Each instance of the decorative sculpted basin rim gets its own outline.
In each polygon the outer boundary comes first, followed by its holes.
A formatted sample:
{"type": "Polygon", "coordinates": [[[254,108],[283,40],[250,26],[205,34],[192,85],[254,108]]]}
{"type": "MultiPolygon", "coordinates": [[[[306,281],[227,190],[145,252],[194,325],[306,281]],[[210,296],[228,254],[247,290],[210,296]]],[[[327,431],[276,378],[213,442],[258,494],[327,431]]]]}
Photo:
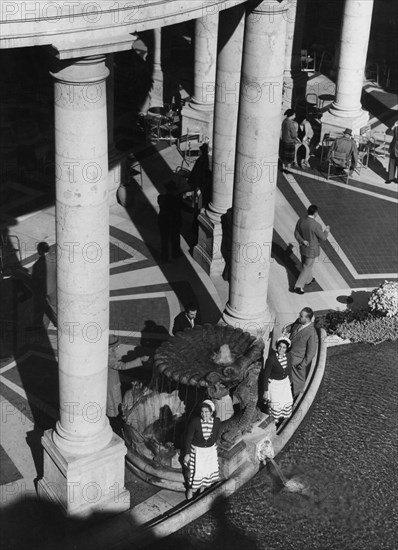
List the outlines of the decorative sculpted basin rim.
{"type": "Polygon", "coordinates": [[[225,400],[229,400],[232,410],[232,396],[236,404],[232,416],[222,422],[219,442],[219,446],[228,448],[233,445],[237,438],[244,433],[251,431],[251,427],[259,418],[261,414],[257,407],[258,395],[258,378],[262,365],[264,342],[241,330],[229,326],[205,324],[183,331],[160,346],[154,355],[153,376],[151,386],[134,391],[134,386],[125,396],[123,407],[125,422],[124,434],[128,448],[128,459],[132,462],[138,461],[141,469],[143,460],[155,467],[167,470],[171,473],[177,470],[181,473],[180,454],[182,449],[186,425],[205,397],[211,397],[220,411],[225,400]]]}

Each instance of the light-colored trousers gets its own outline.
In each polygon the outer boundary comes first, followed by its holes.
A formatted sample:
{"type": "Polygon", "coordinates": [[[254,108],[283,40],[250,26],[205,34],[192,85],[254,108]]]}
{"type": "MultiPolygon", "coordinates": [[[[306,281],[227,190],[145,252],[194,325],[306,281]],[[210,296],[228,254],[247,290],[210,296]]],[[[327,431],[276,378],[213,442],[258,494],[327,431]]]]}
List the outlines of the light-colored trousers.
{"type": "Polygon", "coordinates": [[[302,269],[294,287],[299,288],[304,288],[304,286],[312,281],[313,277],[313,266],[316,258],[302,257],[302,269]]]}

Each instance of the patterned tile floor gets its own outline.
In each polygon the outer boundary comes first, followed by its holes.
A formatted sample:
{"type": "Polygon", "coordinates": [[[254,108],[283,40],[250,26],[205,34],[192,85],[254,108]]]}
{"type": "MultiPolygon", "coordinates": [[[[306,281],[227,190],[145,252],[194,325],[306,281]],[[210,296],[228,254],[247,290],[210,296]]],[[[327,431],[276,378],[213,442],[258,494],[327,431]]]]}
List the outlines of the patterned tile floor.
{"type": "MultiPolygon", "coordinates": [[[[336,307],[343,295],[353,293],[361,296],[388,277],[397,279],[397,217],[398,185],[385,186],[382,171],[369,169],[347,185],[326,182],[314,163],[312,171],[293,170],[290,176],[279,175],[270,282],[270,294],[283,315],[291,319],[304,304],[318,311],[336,307]],[[289,250],[297,217],[304,214],[309,203],[319,204],[322,221],[332,226],[333,243],[326,243],[317,270],[317,282],[309,287],[304,298],[288,292],[297,277],[299,266],[296,249],[289,250]]],[[[184,213],[183,236],[184,258],[171,264],[161,264],[159,256],[159,243],[156,225],[156,196],[181,160],[174,147],[160,151],[151,150],[152,156],[141,155],[144,174],[144,190],[136,189],[134,209],[127,211],[116,205],[111,207],[110,250],[111,268],[111,329],[120,335],[125,354],[139,346],[156,347],[169,334],[171,322],[185,301],[195,297],[199,303],[203,321],[217,321],[224,304],[220,298],[225,292],[225,281],[211,281],[190,257],[190,213],[184,213]]],[[[53,426],[57,416],[57,381],[53,365],[56,342],[54,326],[39,334],[27,333],[24,329],[32,321],[32,298],[19,302],[9,281],[0,284],[0,300],[2,308],[1,342],[5,344],[0,361],[1,433],[0,462],[1,470],[0,507],[4,507],[20,498],[24,494],[34,494],[34,480],[40,475],[41,467],[38,451],[40,447],[40,430],[53,426]],[[25,350],[32,352],[27,356],[22,355],[25,350]]],[[[23,212],[15,202],[18,193],[10,192],[10,210],[4,204],[0,215],[7,223],[14,215],[12,231],[19,235],[24,245],[23,265],[28,268],[35,260],[34,243],[44,239],[53,244],[55,233],[54,210],[52,206],[31,215],[21,216],[30,210],[26,203],[33,200],[35,208],[39,194],[25,192],[23,212]]],[[[135,480],[130,477],[127,483],[134,488],[135,480]]]]}

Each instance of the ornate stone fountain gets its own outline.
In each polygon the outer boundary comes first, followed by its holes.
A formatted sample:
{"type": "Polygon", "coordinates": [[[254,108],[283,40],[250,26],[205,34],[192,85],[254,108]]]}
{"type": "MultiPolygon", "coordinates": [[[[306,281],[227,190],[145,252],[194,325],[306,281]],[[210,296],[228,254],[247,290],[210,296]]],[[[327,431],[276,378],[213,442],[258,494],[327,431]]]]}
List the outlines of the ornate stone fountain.
{"type": "Polygon", "coordinates": [[[222,422],[218,447],[230,449],[241,435],[251,431],[251,427],[260,418],[261,413],[257,407],[258,393],[258,378],[261,368],[264,343],[246,332],[227,326],[205,324],[178,334],[162,345],[155,354],[152,383],[148,386],[136,385],[124,396],[123,409],[125,424],[123,432],[128,446],[127,462],[139,475],[158,485],[181,490],[183,480],[180,458],[186,426],[192,416],[196,414],[203,399],[209,396],[222,406],[226,399],[232,403],[231,396],[235,403],[234,411],[231,417],[222,422]]]}

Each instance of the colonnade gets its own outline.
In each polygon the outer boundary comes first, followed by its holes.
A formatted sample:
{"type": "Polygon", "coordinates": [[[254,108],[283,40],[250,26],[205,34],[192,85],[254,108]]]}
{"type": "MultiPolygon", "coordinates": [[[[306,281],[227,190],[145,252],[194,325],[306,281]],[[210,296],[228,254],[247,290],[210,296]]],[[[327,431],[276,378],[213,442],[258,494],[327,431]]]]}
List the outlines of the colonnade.
{"type": "MultiPolygon", "coordinates": [[[[109,73],[103,54],[59,63],[52,73],[55,80],[56,207],[58,310],[58,348],[60,399],[60,418],[54,431],[47,431],[43,438],[45,453],[43,478],[39,485],[39,492],[60,503],[68,513],[83,515],[94,510],[120,511],[129,508],[129,497],[124,485],[124,443],[112,432],[105,414],[109,324],[109,265],[108,140],[106,82],[109,73]]],[[[284,55],[293,56],[292,3],[273,0],[249,1],[245,4],[197,20],[195,36],[195,72],[194,95],[182,116],[211,128],[214,109],[213,154],[213,187],[211,200],[206,211],[201,214],[199,242],[193,255],[212,274],[220,273],[225,266],[222,251],[222,223],[225,215],[231,227],[229,270],[229,299],[223,315],[224,322],[251,332],[267,342],[274,317],[267,304],[267,295],[272,241],[283,87],[288,65],[284,55]]],[[[357,34],[358,20],[369,30],[372,0],[346,0],[336,99],[330,115],[347,119],[361,114],[360,96],[367,41],[362,33],[357,34]]],[[[155,73],[160,71],[160,31],[155,31],[155,73]]]]}

